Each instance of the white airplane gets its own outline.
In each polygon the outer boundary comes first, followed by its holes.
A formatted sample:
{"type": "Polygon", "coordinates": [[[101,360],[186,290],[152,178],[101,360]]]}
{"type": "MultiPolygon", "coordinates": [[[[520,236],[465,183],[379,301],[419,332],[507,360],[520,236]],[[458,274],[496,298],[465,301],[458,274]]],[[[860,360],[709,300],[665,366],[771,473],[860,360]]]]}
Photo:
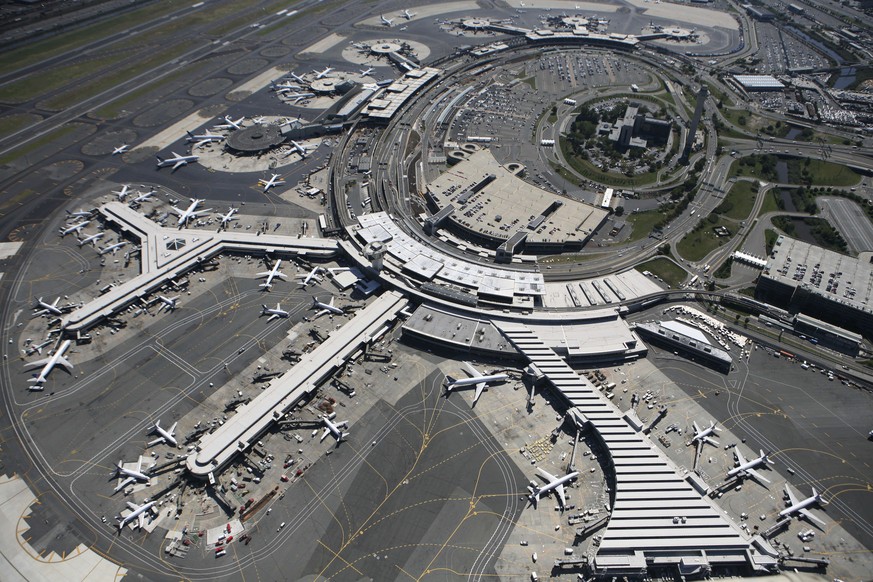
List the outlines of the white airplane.
{"type": "Polygon", "coordinates": [[[263,191],[267,192],[270,188],[286,184],[285,181],[281,179],[281,175],[277,174],[273,174],[269,180],[261,179],[258,180],[258,184],[264,187],[263,191]]]}
{"type": "Polygon", "coordinates": [[[148,448],[159,443],[163,443],[175,447],[177,446],[177,441],[175,438],[175,429],[178,423],[174,423],[168,431],[160,427],[160,420],[156,421],[154,428],[147,434],[159,434],[158,438],[155,439],[147,444],[148,448]]]}
{"type": "Polygon", "coordinates": [[[187,225],[190,220],[198,218],[208,213],[213,209],[195,210],[199,205],[204,202],[204,199],[194,199],[192,198],[190,203],[186,210],[183,211],[176,207],[171,208],[171,211],[179,217],[177,223],[180,228],[187,225]]]}
{"type": "MultiPolygon", "coordinates": [[[[271,81],[271,89],[279,93],[298,90],[302,89],[304,85],[295,84],[284,80],[279,82],[271,81]]],[[[259,121],[252,120],[257,123],[259,121]]]]}
{"type": "Polygon", "coordinates": [[[487,385],[493,382],[504,382],[510,378],[507,374],[500,374],[484,375],[479,372],[468,362],[464,362],[464,366],[471,377],[467,378],[457,379],[451,376],[446,375],[446,394],[457,388],[475,386],[475,392],[473,403],[474,405],[481,395],[487,385]]]}
{"type": "Polygon", "coordinates": [[[537,468],[538,475],[549,482],[544,485],[539,487],[533,480],[528,488],[531,492],[529,499],[535,508],[542,495],[554,490],[558,497],[562,510],[566,505],[566,498],[564,489],[564,485],[579,476],[578,470],[571,472],[559,478],[547,472],[543,469],[537,468]]]}
{"type": "Polygon", "coordinates": [[[329,304],[327,304],[320,302],[317,297],[313,297],[313,303],[310,309],[321,309],[312,318],[316,319],[322,315],[329,314],[335,314],[340,315],[344,314],[344,311],[334,305],[334,298],[332,295],[329,304]]]}
{"type": "Polygon", "coordinates": [[[51,314],[59,316],[63,313],[61,309],[57,307],[59,302],[60,296],[51,304],[45,303],[42,297],[40,297],[37,302],[37,304],[33,309],[42,308],[41,310],[34,313],[33,317],[37,317],[43,315],[51,313],[51,314]]]}
{"type": "Polygon", "coordinates": [[[370,75],[373,71],[374,73],[374,68],[370,67],[369,68],[363,69],[359,72],[361,76],[365,76],[370,75]]]}
{"type": "Polygon", "coordinates": [[[150,477],[149,477],[141,472],[142,457],[140,456],[137,462],[137,467],[135,470],[131,469],[125,469],[123,465],[123,461],[119,460],[115,470],[114,477],[119,479],[123,479],[116,487],[112,493],[116,493],[124,488],[128,485],[139,481],[150,482],[150,477]]]}
{"type": "Polygon", "coordinates": [[[306,288],[310,282],[314,281],[316,282],[320,282],[319,273],[322,269],[319,267],[315,267],[306,275],[301,274],[297,275],[298,278],[302,278],[301,284],[301,288],[306,288]]]}
{"type": "Polygon", "coordinates": [[[342,432],[341,428],[348,428],[348,421],[343,421],[335,423],[330,420],[327,416],[323,416],[321,419],[325,427],[324,431],[320,439],[322,441],[326,438],[328,434],[332,434],[337,441],[337,445],[348,437],[350,433],[348,432],[342,432]]]}
{"type": "Polygon", "coordinates": [[[315,80],[319,80],[323,78],[328,77],[330,72],[334,70],[333,68],[329,67],[325,67],[325,69],[321,71],[313,70],[312,73],[315,74],[315,80]]]}
{"type": "Polygon", "coordinates": [[[292,140],[290,143],[291,149],[286,153],[284,157],[287,157],[292,154],[297,153],[301,158],[305,159],[307,156],[310,148],[292,140]]]}
{"type": "Polygon", "coordinates": [[[219,220],[220,221],[219,228],[227,228],[228,224],[232,221],[239,220],[233,215],[239,210],[236,208],[230,206],[228,213],[224,215],[220,215],[219,220]]]}
{"type": "Polygon", "coordinates": [[[96,247],[96,241],[104,236],[104,232],[99,232],[84,238],[78,238],[78,246],[80,247],[84,245],[89,243],[96,247]]]}
{"type": "Polygon", "coordinates": [[[63,237],[71,233],[75,232],[77,233],[83,228],[91,222],[89,220],[85,220],[75,225],[64,228],[59,229],[59,236],[63,237]]]}
{"type": "Polygon", "coordinates": [[[716,427],[714,422],[711,420],[710,426],[702,431],[696,422],[692,422],[695,433],[691,440],[692,443],[697,442],[701,444],[705,442],[715,446],[719,445],[718,441],[710,436],[721,430],[716,427]]]}
{"type": "Polygon", "coordinates": [[[280,303],[277,303],[276,308],[270,308],[266,305],[262,305],[262,309],[261,316],[266,315],[270,315],[267,322],[280,318],[288,318],[290,314],[288,311],[281,309],[280,303]]]}
{"type": "Polygon", "coordinates": [[[171,166],[173,171],[177,170],[178,168],[186,165],[191,162],[196,162],[200,156],[194,155],[183,156],[171,151],[172,157],[164,159],[156,155],[157,163],[157,167],[159,168],[171,166]]]}
{"type": "Polygon", "coordinates": [[[61,345],[54,355],[48,358],[32,362],[26,363],[23,369],[27,370],[44,366],[37,377],[29,379],[27,382],[34,385],[29,388],[33,391],[43,390],[48,375],[56,365],[61,365],[71,373],[74,367],[64,356],[64,354],[71,344],[71,340],[65,340],[61,345]]]}
{"type": "Polygon", "coordinates": [[[407,20],[410,20],[416,16],[416,13],[411,13],[407,10],[409,9],[404,9],[402,14],[400,15],[407,20]]]}
{"type": "Polygon", "coordinates": [[[111,252],[114,256],[119,249],[128,243],[125,241],[121,241],[119,242],[102,248],[97,251],[100,256],[111,252]]]}
{"type": "Polygon", "coordinates": [[[278,258],[274,266],[270,271],[257,273],[256,276],[258,278],[266,277],[265,283],[259,285],[266,290],[271,289],[273,279],[277,277],[283,280],[286,279],[286,275],[278,271],[282,260],[278,258]]]}
{"type": "Polygon", "coordinates": [[[152,201],[152,197],[155,195],[156,191],[151,189],[149,192],[143,193],[140,194],[131,200],[131,203],[139,204],[148,201],[152,201]]]}
{"type": "Polygon", "coordinates": [[[122,154],[127,152],[129,146],[128,144],[124,144],[120,146],[113,149],[112,155],[122,154]]]}
{"type": "Polygon", "coordinates": [[[127,505],[133,511],[125,517],[119,519],[119,525],[118,523],[119,532],[121,532],[126,524],[134,520],[137,520],[137,527],[141,529],[144,525],[145,513],[151,509],[155,505],[156,501],[151,501],[139,506],[129,501],[128,500],[127,505]]]}
{"type": "Polygon", "coordinates": [[[288,75],[292,78],[299,83],[306,85],[308,85],[308,82],[303,78],[297,75],[293,72],[289,72],[288,75]]]}
{"type": "Polygon", "coordinates": [[[191,146],[192,150],[198,147],[201,147],[209,143],[224,141],[225,137],[221,135],[206,133],[197,135],[193,134],[189,131],[186,131],[187,135],[186,140],[187,143],[196,142],[191,146]]]}
{"type": "Polygon", "coordinates": [[[91,218],[95,212],[93,210],[89,211],[82,210],[73,212],[66,210],[65,211],[68,217],[67,220],[70,220],[76,218],[91,218]]]}
{"type": "Polygon", "coordinates": [[[213,126],[213,129],[222,130],[236,130],[241,129],[243,123],[245,118],[241,117],[237,120],[233,120],[229,115],[224,118],[224,123],[213,126]]]}
{"type": "Polygon", "coordinates": [[[381,23],[389,27],[392,27],[394,19],[389,19],[385,17],[383,16],[385,15],[380,15],[381,23]]]}
{"type": "Polygon", "coordinates": [[[293,100],[293,105],[295,105],[301,101],[312,98],[316,94],[307,92],[308,93],[295,93],[291,94],[285,93],[284,96],[287,100],[293,100]]]}
{"type": "Polygon", "coordinates": [[[165,309],[169,311],[174,311],[177,307],[177,302],[180,298],[180,296],[172,297],[166,297],[162,295],[158,295],[157,300],[163,304],[159,308],[159,312],[165,309]]]}
{"type": "Polygon", "coordinates": [[[116,195],[119,202],[123,202],[130,192],[130,186],[125,183],[120,191],[112,191],[112,193],[116,195]]]}
{"type": "Polygon", "coordinates": [[[822,525],[826,523],[805,508],[815,504],[823,505],[828,504],[814,488],[812,488],[812,495],[804,500],[798,500],[786,482],[785,490],[789,498],[791,505],[787,508],[779,512],[779,517],[784,517],[789,516],[795,513],[799,513],[804,517],[812,521],[816,521],[822,525]]]}
{"type": "Polygon", "coordinates": [[[744,457],[738,447],[735,451],[738,465],[727,473],[728,479],[738,475],[741,476],[749,476],[756,480],[763,485],[765,483],[770,483],[770,481],[761,475],[755,468],[761,466],[766,466],[766,464],[776,464],[761,450],[758,458],[747,461],[744,457]]]}

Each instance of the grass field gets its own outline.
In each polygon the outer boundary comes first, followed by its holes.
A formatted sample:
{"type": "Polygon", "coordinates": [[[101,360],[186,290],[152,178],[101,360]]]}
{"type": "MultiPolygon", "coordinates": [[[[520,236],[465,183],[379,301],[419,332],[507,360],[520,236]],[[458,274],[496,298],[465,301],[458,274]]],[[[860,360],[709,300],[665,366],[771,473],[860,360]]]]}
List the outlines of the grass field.
{"type": "Polygon", "coordinates": [[[651,211],[639,212],[627,216],[627,221],[632,227],[632,231],[630,237],[624,243],[632,242],[646,238],[652,231],[655,225],[664,218],[664,214],[656,209],[651,211]]]}
{"type": "Polygon", "coordinates": [[[47,144],[51,143],[64,137],[82,127],[82,123],[71,123],[64,126],[37,139],[33,140],[22,146],[17,148],[0,158],[0,165],[5,165],[23,156],[26,156],[47,144]]]}
{"type": "Polygon", "coordinates": [[[0,88],[0,102],[17,104],[26,102],[68,85],[72,85],[79,78],[94,74],[127,57],[127,53],[115,53],[104,57],[86,60],[31,74],[4,86],[0,88]]]}
{"type": "Polygon", "coordinates": [[[758,187],[756,183],[747,181],[737,181],[729,191],[720,205],[714,211],[734,220],[743,220],[750,216],[757,195],[758,187]]]}
{"type": "Polygon", "coordinates": [[[39,116],[31,114],[14,114],[0,117],[0,135],[7,136],[25,127],[30,124],[36,123],[40,120],[39,116]]]}
{"type": "Polygon", "coordinates": [[[662,280],[673,288],[679,288],[689,274],[674,262],[664,257],[657,257],[635,267],[639,272],[648,271],[655,275],[659,276],[662,280]]]}
{"type": "Polygon", "coordinates": [[[809,158],[803,159],[791,158],[787,160],[788,166],[788,179],[790,183],[803,184],[814,186],[850,186],[856,184],[860,181],[861,176],[852,169],[842,165],[831,162],[809,158]]]}
{"type": "Polygon", "coordinates": [[[769,189],[766,193],[760,210],[758,216],[762,215],[769,212],[775,212],[779,210],[779,208],[776,199],[776,191],[773,189],[769,189]]]}
{"type": "Polygon", "coordinates": [[[731,236],[720,237],[716,235],[713,229],[718,226],[724,226],[730,230],[732,234],[736,232],[736,224],[720,216],[714,224],[708,219],[703,219],[699,227],[686,234],[675,247],[680,256],[690,261],[698,261],[702,259],[714,250],[730,241],[731,236]]]}

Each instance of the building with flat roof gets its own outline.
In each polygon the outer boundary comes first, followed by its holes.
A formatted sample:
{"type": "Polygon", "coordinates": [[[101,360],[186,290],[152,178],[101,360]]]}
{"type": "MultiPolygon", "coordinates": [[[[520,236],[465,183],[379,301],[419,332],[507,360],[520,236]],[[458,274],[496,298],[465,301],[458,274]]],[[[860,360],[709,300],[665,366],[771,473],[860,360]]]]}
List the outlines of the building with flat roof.
{"type": "Polygon", "coordinates": [[[757,299],[782,307],[793,313],[801,313],[845,328],[850,331],[868,334],[873,333],[873,270],[873,264],[782,235],[778,238],[766,266],[758,280],[755,294],[757,299]]]}
{"type": "Polygon", "coordinates": [[[734,75],[734,79],[741,87],[747,91],[781,91],[785,88],[784,84],[774,77],[770,75],[734,75]]]}

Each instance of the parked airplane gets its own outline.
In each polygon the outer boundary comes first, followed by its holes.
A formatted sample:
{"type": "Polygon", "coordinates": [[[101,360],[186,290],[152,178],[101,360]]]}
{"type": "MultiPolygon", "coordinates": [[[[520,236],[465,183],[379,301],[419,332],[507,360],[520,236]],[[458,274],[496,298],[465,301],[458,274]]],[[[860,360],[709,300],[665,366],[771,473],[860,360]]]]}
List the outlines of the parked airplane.
{"type": "Polygon", "coordinates": [[[804,517],[810,520],[815,521],[822,525],[826,523],[805,508],[815,504],[823,505],[828,504],[814,488],[812,488],[812,495],[804,500],[798,500],[787,483],[785,483],[785,491],[789,498],[791,505],[787,508],[779,512],[779,517],[785,517],[790,516],[795,513],[799,513],[804,517]]]}
{"type": "Polygon", "coordinates": [[[159,437],[149,442],[147,446],[151,447],[159,443],[163,443],[173,447],[177,447],[177,441],[175,437],[175,429],[178,423],[174,423],[167,431],[160,426],[160,420],[156,421],[154,428],[147,434],[158,434],[159,437]]]}
{"type": "Polygon", "coordinates": [[[149,192],[139,194],[139,195],[131,200],[131,203],[135,204],[139,204],[148,201],[152,201],[152,197],[155,195],[156,191],[151,189],[149,192]]]}
{"type": "Polygon", "coordinates": [[[342,432],[341,428],[348,428],[348,421],[343,421],[335,423],[330,420],[327,416],[323,416],[321,419],[325,427],[324,431],[320,439],[322,441],[326,438],[328,434],[332,434],[337,441],[337,445],[348,437],[350,433],[348,432],[342,432]]]}
{"type": "Polygon", "coordinates": [[[692,422],[695,433],[691,440],[692,443],[697,442],[701,444],[705,442],[715,446],[719,445],[718,441],[710,436],[721,430],[716,427],[714,422],[712,420],[708,428],[701,430],[699,426],[694,422],[692,422]]]}
{"type": "Polygon", "coordinates": [[[281,179],[281,175],[277,174],[273,174],[269,180],[261,179],[258,180],[259,185],[264,187],[263,191],[266,192],[271,188],[277,186],[284,185],[285,181],[281,179]]]}
{"type": "Polygon", "coordinates": [[[402,14],[400,15],[407,20],[410,20],[416,16],[416,13],[411,13],[407,10],[409,9],[404,9],[402,14]]]}
{"type": "Polygon", "coordinates": [[[277,302],[276,308],[270,308],[263,303],[262,308],[261,316],[266,315],[270,315],[267,321],[268,323],[274,319],[283,318],[288,318],[290,314],[288,311],[281,309],[281,305],[277,302]]]}
{"type": "Polygon", "coordinates": [[[124,144],[120,146],[113,149],[112,155],[122,154],[127,152],[129,146],[128,144],[124,144]]]}
{"type": "Polygon", "coordinates": [[[101,256],[110,252],[115,255],[118,250],[119,249],[128,243],[125,241],[121,241],[114,244],[101,248],[97,250],[99,256],[101,256]]]}
{"type": "Polygon", "coordinates": [[[236,130],[241,129],[243,123],[245,118],[241,117],[237,120],[230,119],[230,116],[225,116],[224,121],[225,123],[213,126],[213,129],[222,130],[236,130]]]}
{"type": "Polygon", "coordinates": [[[192,199],[186,210],[181,210],[175,206],[169,210],[179,217],[177,223],[180,228],[187,225],[190,220],[198,218],[208,213],[213,209],[196,210],[197,207],[205,201],[202,199],[192,199]]]}
{"type": "Polygon", "coordinates": [[[507,374],[500,374],[484,375],[479,372],[468,362],[464,362],[467,371],[471,377],[461,379],[457,379],[451,376],[446,375],[446,394],[457,388],[475,386],[475,392],[473,404],[475,404],[488,384],[494,382],[504,382],[510,378],[507,374]]]}
{"type": "Polygon", "coordinates": [[[392,27],[394,19],[389,19],[385,17],[383,16],[385,15],[380,15],[381,23],[389,27],[392,27]]]}
{"type": "Polygon", "coordinates": [[[96,247],[96,241],[104,236],[104,232],[99,232],[84,238],[78,238],[78,246],[80,247],[84,245],[89,243],[96,247]]]}
{"type": "Polygon", "coordinates": [[[94,215],[94,210],[86,211],[82,210],[73,212],[66,210],[65,211],[67,215],[67,221],[76,218],[90,218],[94,215]]]}
{"type": "Polygon", "coordinates": [[[738,475],[741,476],[749,476],[756,480],[763,485],[765,483],[769,484],[771,482],[761,475],[755,468],[761,466],[766,466],[766,464],[775,464],[761,449],[759,458],[746,461],[740,450],[736,447],[735,452],[737,460],[738,466],[730,470],[727,474],[728,479],[738,475]]]}
{"type": "Polygon", "coordinates": [[[363,69],[360,71],[360,75],[365,76],[370,75],[373,71],[374,73],[374,68],[370,67],[369,68],[363,69]]]}
{"type": "Polygon", "coordinates": [[[119,532],[121,532],[126,524],[134,520],[137,520],[137,527],[141,529],[144,525],[145,513],[151,509],[155,505],[156,501],[151,501],[141,505],[137,505],[129,501],[128,500],[127,505],[133,511],[127,516],[119,519],[119,525],[118,523],[119,532]]]}
{"type": "Polygon", "coordinates": [[[305,92],[303,93],[296,93],[290,94],[286,93],[282,95],[288,100],[293,100],[292,105],[295,105],[301,101],[305,100],[310,99],[316,95],[310,92],[305,92]]]}
{"type": "Polygon", "coordinates": [[[309,149],[307,146],[302,145],[297,142],[292,140],[290,143],[291,149],[285,154],[285,158],[286,157],[296,152],[301,158],[306,159],[309,149]]]}
{"type": "Polygon", "coordinates": [[[64,228],[59,229],[59,236],[63,237],[71,233],[75,232],[77,233],[83,228],[91,222],[89,220],[85,220],[75,225],[64,228]]]}
{"type": "Polygon", "coordinates": [[[33,362],[29,362],[25,364],[24,369],[27,370],[43,366],[39,374],[34,378],[29,379],[28,383],[33,384],[29,390],[36,391],[43,390],[48,375],[56,365],[61,365],[71,373],[74,367],[64,356],[64,354],[71,344],[71,340],[65,340],[51,357],[33,362]]]}
{"type": "Polygon", "coordinates": [[[119,202],[123,202],[130,192],[130,189],[129,185],[125,184],[120,191],[112,191],[112,193],[116,194],[117,198],[119,202]]]}
{"type": "Polygon", "coordinates": [[[140,481],[149,483],[151,478],[141,472],[142,457],[140,456],[137,462],[137,467],[135,470],[129,469],[125,469],[123,465],[123,461],[119,460],[114,474],[114,478],[123,479],[116,487],[113,492],[113,494],[123,489],[128,485],[140,481]]]}
{"type": "Polygon", "coordinates": [[[220,223],[219,225],[219,229],[224,228],[226,229],[229,223],[239,219],[233,216],[239,210],[236,208],[230,206],[228,213],[224,215],[220,215],[219,219],[220,223]]]}
{"type": "Polygon", "coordinates": [[[531,492],[529,499],[535,508],[541,496],[551,491],[555,491],[559,499],[560,505],[562,509],[566,506],[566,497],[563,485],[578,477],[578,471],[571,472],[559,478],[547,472],[543,469],[537,468],[538,475],[548,482],[542,486],[538,486],[533,480],[528,488],[531,492]]]}
{"type": "Polygon", "coordinates": [[[301,288],[306,288],[310,282],[314,281],[316,282],[320,282],[319,273],[322,270],[321,267],[315,267],[306,275],[298,274],[297,277],[304,279],[301,283],[301,288]]]}
{"type": "Polygon", "coordinates": [[[37,304],[33,309],[42,308],[41,310],[34,313],[32,317],[37,317],[42,315],[51,314],[59,316],[63,314],[62,310],[58,306],[60,298],[59,296],[52,304],[45,303],[42,297],[40,297],[37,302],[37,304]]]}
{"type": "Polygon", "coordinates": [[[344,314],[344,311],[334,305],[334,298],[332,295],[329,304],[327,304],[320,302],[317,297],[313,297],[313,303],[310,309],[321,309],[312,318],[316,319],[322,315],[329,314],[335,314],[340,315],[344,314]]]}
{"type": "Polygon", "coordinates": [[[308,82],[303,78],[297,75],[293,72],[289,72],[288,75],[296,81],[302,84],[307,85],[308,85],[308,82]]]}
{"type": "Polygon", "coordinates": [[[274,278],[278,277],[283,280],[286,279],[286,275],[278,271],[281,263],[281,259],[277,259],[276,263],[270,271],[257,273],[256,277],[259,278],[266,277],[265,283],[259,285],[266,290],[270,290],[272,286],[272,282],[274,278]]]}
{"type": "Polygon", "coordinates": [[[163,304],[159,308],[159,312],[165,309],[169,311],[174,311],[177,307],[177,302],[180,298],[180,296],[172,297],[166,297],[162,295],[157,296],[157,300],[163,304]]]}
{"type": "Polygon", "coordinates": [[[195,142],[191,147],[192,149],[214,142],[219,142],[224,140],[226,136],[215,134],[205,133],[197,135],[193,134],[189,131],[186,131],[187,135],[186,140],[187,143],[195,142]]]}
{"type": "Polygon", "coordinates": [[[330,72],[334,70],[332,67],[325,67],[325,69],[321,71],[313,70],[312,73],[315,74],[315,80],[319,80],[323,78],[328,77],[330,72]]]}
{"type": "Polygon", "coordinates": [[[191,162],[196,162],[200,156],[194,155],[183,156],[171,151],[173,157],[164,159],[156,155],[157,163],[157,168],[172,166],[172,172],[183,166],[191,162]]]}

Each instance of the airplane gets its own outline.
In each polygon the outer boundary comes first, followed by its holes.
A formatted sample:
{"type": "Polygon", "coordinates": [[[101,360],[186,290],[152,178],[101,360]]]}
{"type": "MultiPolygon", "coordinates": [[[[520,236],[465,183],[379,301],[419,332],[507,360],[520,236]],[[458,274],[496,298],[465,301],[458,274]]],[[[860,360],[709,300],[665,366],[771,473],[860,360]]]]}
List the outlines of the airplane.
{"type": "Polygon", "coordinates": [[[381,23],[389,27],[392,27],[394,19],[389,19],[384,17],[384,15],[380,15],[381,23]]]}
{"type": "Polygon", "coordinates": [[[413,19],[416,15],[416,13],[411,13],[407,10],[409,9],[404,9],[403,13],[399,16],[401,16],[407,20],[409,20],[413,19]]]}
{"type": "Polygon", "coordinates": [[[64,228],[59,229],[59,236],[63,237],[68,234],[75,232],[77,233],[83,228],[91,222],[89,220],[85,220],[75,225],[64,228]]]}
{"type": "Polygon", "coordinates": [[[294,79],[296,81],[303,84],[308,85],[308,82],[303,78],[297,75],[293,72],[289,72],[288,75],[294,79]]]}
{"type": "Polygon", "coordinates": [[[370,75],[374,70],[374,68],[370,67],[369,68],[363,69],[360,71],[360,75],[365,76],[370,75]]]}
{"type": "Polygon", "coordinates": [[[100,256],[110,252],[114,255],[116,254],[117,250],[126,245],[128,243],[125,241],[121,241],[119,242],[102,248],[97,251],[100,256]]]}
{"type": "Polygon", "coordinates": [[[131,200],[131,203],[137,204],[148,201],[152,201],[152,197],[157,192],[154,190],[150,190],[149,192],[143,193],[131,200]]]}
{"type": "Polygon", "coordinates": [[[211,208],[197,211],[196,208],[205,201],[202,199],[194,199],[192,198],[190,203],[186,210],[181,210],[175,206],[170,210],[179,217],[177,223],[180,228],[187,225],[190,220],[198,218],[208,213],[212,210],[211,208]]]}
{"type": "Polygon", "coordinates": [[[738,466],[730,470],[727,474],[727,479],[736,476],[749,476],[756,480],[762,484],[771,482],[754,469],[759,466],[764,466],[768,463],[772,465],[774,462],[761,450],[758,458],[747,461],[744,457],[738,447],[735,451],[737,459],[738,466]]]}
{"type": "Polygon", "coordinates": [[[121,532],[126,524],[136,519],[137,521],[137,527],[141,529],[144,525],[145,513],[151,509],[155,504],[155,501],[151,501],[139,506],[129,501],[128,500],[127,505],[133,511],[127,516],[119,519],[119,532],[121,532]]]}
{"type": "Polygon", "coordinates": [[[306,159],[309,149],[307,146],[299,144],[298,142],[291,140],[290,143],[291,147],[284,157],[287,157],[293,153],[297,153],[301,158],[306,159]]]}
{"type": "Polygon", "coordinates": [[[692,443],[696,442],[703,443],[705,442],[715,446],[719,445],[718,441],[711,437],[716,432],[721,430],[716,427],[714,422],[711,420],[710,426],[702,431],[696,423],[697,422],[692,422],[695,433],[691,440],[692,443]]]}
{"type": "MultiPolygon", "coordinates": [[[[279,92],[294,90],[299,90],[303,88],[303,85],[294,84],[289,81],[283,80],[279,82],[271,81],[271,87],[274,91],[279,92]]],[[[252,120],[257,123],[257,120],[252,120]]]]}
{"type": "Polygon", "coordinates": [[[275,309],[270,308],[266,305],[262,305],[262,309],[261,316],[266,315],[270,315],[267,321],[268,323],[274,319],[282,318],[286,318],[290,315],[288,311],[281,309],[280,303],[278,303],[275,309]]]}
{"type": "Polygon", "coordinates": [[[166,297],[160,294],[157,299],[163,304],[159,308],[159,312],[164,309],[170,311],[174,311],[177,306],[177,302],[180,298],[180,296],[172,297],[166,297]]]}
{"type": "Polygon", "coordinates": [[[37,302],[37,304],[33,309],[42,308],[40,311],[34,313],[33,317],[37,317],[43,315],[51,313],[51,314],[59,316],[63,313],[61,309],[57,307],[60,297],[59,297],[51,304],[45,303],[42,297],[40,297],[37,302]]]}
{"type": "Polygon", "coordinates": [[[74,367],[64,356],[64,354],[71,344],[71,340],[65,340],[54,354],[49,358],[27,363],[25,364],[24,369],[27,370],[42,366],[43,368],[37,377],[29,379],[27,383],[34,384],[29,389],[33,391],[42,391],[48,375],[56,365],[61,365],[71,373],[74,367]]]}
{"type": "Polygon", "coordinates": [[[125,184],[120,191],[112,191],[112,193],[116,194],[117,198],[119,202],[123,202],[129,193],[130,189],[129,185],[125,184]]]}
{"type": "Polygon", "coordinates": [[[822,525],[826,523],[805,508],[815,504],[828,504],[814,488],[812,488],[812,495],[804,500],[798,500],[787,483],[785,483],[785,490],[792,505],[778,513],[779,517],[785,517],[790,516],[795,513],[799,513],[804,517],[812,521],[816,521],[822,525]]]}
{"type": "Polygon", "coordinates": [[[194,148],[200,147],[209,143],[222,141],[226,138],[221,135],[207,133],[196,135],[191,133],[190,131],[186,131],[187,135],[186,142],[196,142],[191,146],[193,151],[194,148]]]}
{"type": "Polygon", "coordinates": [[[128,143],[122,145],[114,148],[112,154],[113,155],[121,154],[126,153],[129,147],[128,143]]]}
{"type": "Polygon", "coordinates": [[[155,427],[147,434],[157,434],[160,436],[147,444],[147,446],[150,447],[158,443],[165,443],[175,448],[178,444],[175,438],[175,429],[178,423],[174,423],[168,431],[160,427],[160,420],[155,422],[155,427]]]}
{"type": "Polygon", "coordinates": [[[510,378],[507,374],[500,374],[484,375],[479,372],[468,362],[463,362],[466,368],[471,377],[467,378],[457,379],[451,376],[446,375],[446,394],[457,388],[461,388],[471,386],[475,386],[475,392],[473,404],[475,404],[488,384],[494,382],[504,382],[510,378]]]}
{"type": "Polygon", "coordinates": [[[334,298],[332,295],[329,304],[327,304],[320,302],[317,297],[313,297],[313,303],[310,309],[321,309],[312,317],[315,319],[326,314],[334,314],[341,315],[345,313],[342,309],[335,306],[334,303],[334,298]]]}
{"type": "Polygon", "coordinates": [[[220,223],[219,225],[219,229],[224,228],[226,229],[228,225],[231,221],[238,220],[239,219],[233,216],[238,210],[238,208],[230,207],[228,213],[224,215],[220,215],[219,219],[220,223]]]}
{"type": "Polygon", "coordinates": [[[321,419],[325,427],[324,431],[320,439],[321,442],[326,438],[328,434],[332,434],[337,441],[337,445],[348,437],[350,433],[341,431],[341,428],[348,428],[348,421],[343,421],[335,423],[330,420],[327,416],[323,416],[321,419]]]}
{"type": "Polygon", "coordinates": [[[319,283],[318,273],[322,270],[321,267],[315,267],[306,275],[297,275],[298,278],[302,278],[303,280],[301,283],[301,288],[306,288],[308,284],[314,280],[319,283]]]}
{"type": "Polygon", "coordinates": [[[78,238],[78,246],[80,247],[86,244],[90,243],[94,246],[96,246],[96,241],[104,236],[104,232],[99,232],[84,238],[78,238]]]}
{"type": "Polygon", "coordinates": [[[150,477],[149,477],[141,472],[142,457],[139,457],[136,470],[123,468],[123,461],[119,460],[114,474],[114,478],[123,479],[123,481],[117,485],[113,492],[116,493],[124,488],[128,485],[139,481],[150,482],[150,477]]]}
{"type": "Polygon", "coordinates": [[[334,70],[332,67],[325,67],[325,69],[321,71],[313,70],[312,73],[315,74],[315,79],[318,80],[329,76],[329,73],[334,70]]]}
{"type": "Polygon", "coordinates": [[[549,482],[542,486],[537,486],[535,482],[531,482],[529,489],[531,493],[529,497],[530,502],[536,507],[537,503],[541,496],[551,491],[556,491],[562,510],[566,505],[566,498],[564,488],[564,484],[569,482],[578,477],[579,473],[578,471],[571,472],[559,478],[551,474],[540,468],[536,469],[540,477],[549,482]]]}
{"type": "Polygon", "coordinates": [[[313,93],[297,93],[289,94],[285,93],[284,96],[287,100],[293,100],[293,104],[295,105],[299,102],[313,97],[316,95],[313,93]]]}
{"type": "Polygon", "coordinates": [[[157,167],[160,168],[172,166],[172,172],[187,164],[199,160],[199,156],[195,155],[182,156],[172,151],[171,153],[173,157],[164,159],[156,155],[157,163],[157,167]]]}
{"type": "Polygon", "coordinates": [[[73,212],[66,210],[65,211],[68,217],[67,220],[70,220],[76,218],[90,218],[94,215],[94,210],[86,211],[82,210],[73,212]]]}
{"type": "Polygon", "coordinates": [[[257,278],[266,277],[265,283],[259,285],[266,290],[271,289],[273,279],[277,277],[284,280],[286,277],[286,275],[278,271],[281,263],[281,259],[277,259],[276,263],[270,271],[258,273],[256,275],[257,278]]]}
{"type": "Polygon", "coordinates": [[[264,187],[263,191],[266,192],[271,188],[277,186],[284,185],[285,181],[280,179],[282,175],[276,174],[272,174],[272,177],[268,180],[263,179],[259,179],[258,184],[264,187]]]}

